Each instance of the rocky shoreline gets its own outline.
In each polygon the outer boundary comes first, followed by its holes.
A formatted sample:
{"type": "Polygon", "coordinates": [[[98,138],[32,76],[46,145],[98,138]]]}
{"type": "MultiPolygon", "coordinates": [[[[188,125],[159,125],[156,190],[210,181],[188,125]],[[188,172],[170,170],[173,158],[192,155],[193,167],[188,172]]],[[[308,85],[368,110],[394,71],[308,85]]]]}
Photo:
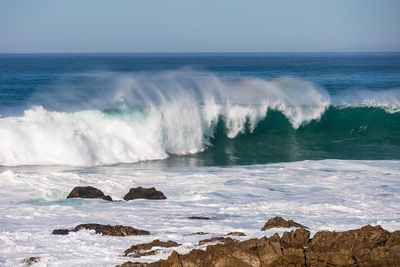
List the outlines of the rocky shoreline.
{"type": "MultiPolygon", "coordinates": [[[[270,218],[262,227],[261,231],[277,228],[297,228],[293,230],[284,232],[281,236],[276,233],[270,237],[254,238],[240,241],[234,238],[246,236],[243,232],[236,231],[229,233],[225,236],[219,236],[199,241],[196,248],[185,254],[179,254],[175,249],[167,259],[148,263],[129,260],[117,267],[146,267],[205,266],[225,267],[236,266],[250,267],[263,266],[400,266],[400,231],[388,232],[379,225],[375,226],[367,225],[358,229],[341,232],[327,231],[316,232],[310,239],[311,234],[307,227],[292,220],[286,220],[280,217],[270,218]]],[[[108,236],[150,235],[149,231],[136,229],[130,226],[114,225],[116,226],[93,223],[79,225],[72,229],[55,229],[52,233],[56,235],[65,235],[85,229],[92,230],[97,234],[108,236]]],[[[172,240],[162,241],[157,239],[147,243],[135,244],[121,253],[123,257],[135,259],[145,256],[158,254],[162,249],[181,246],[182,245],[172,240]]],[[[140,198],[151,199],[166,199],[165,195],[154,188],[132,187],[124,198],[126,201],[140,198]]],[[[111,197],[107,196],[97,188],[91,187],[75,187],[66,198],[97,198],[112,201],[111,197]]],[[[31,257],[23,261],[25,267],[40,262],[40,257],[31,257]]],[[[192,216],[188,219],[210,220],[212,218],[200,216],[192,216]]],[[[206,234],[200,232],[194,234],[206,234]]]]}
{"type": "Polygon", "coordinates": [[[275,234],[269,238],[251,239],[243,241],[238,241],[228,238],[216,240],[220,244],[209,245],[205,250],[195,249],[188,253],[183,255],[173,251],[167,260],[161,260],[151,263],[143,263],[128,261],[118,267],[161,267],[190,266],[213,266],[217,267],[240,266],[246,267],[271,266],[400,266],[400,230],[390,233],[379,226],[372,226],[368,225],[359,229],[342,232],[321,231],[316,233],[310,240],[310,232],[304,228],[293,230],[282,235],[275,234]]]}

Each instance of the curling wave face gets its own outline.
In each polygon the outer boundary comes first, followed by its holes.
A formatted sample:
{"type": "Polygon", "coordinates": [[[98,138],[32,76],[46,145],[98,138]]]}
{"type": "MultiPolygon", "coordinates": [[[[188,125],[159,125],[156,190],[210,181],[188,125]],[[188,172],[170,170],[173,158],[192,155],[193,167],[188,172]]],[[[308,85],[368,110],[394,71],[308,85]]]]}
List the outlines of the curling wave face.
{"type": "Polygon", "coordinates": [[[219,78],[208,73],[184,70],[158,74],[151,77],[105,74],[101,78],[106,86],[82,98],[86,103],[78,105],[85,110],[69,110],[77,98],[77,92],[71,92],[63,98],[57,98],[57,91],[46,95],[46,102],[52,104],[27,108],[22,116],[8,116],[0,119],[0,165],[74,165],[87,166],[137,162],[167,158],[171,155],[185,155],[199,160],[200,164],[216,165],[243,164],[330,158],[400,158],[400,132],[399,95],[397,90],[387,93],[389,97],[379,98],[368,93],[357,102],[346,101],[344,96],[338,102],[330,96],[326,90],[306,81],[288,78],[269,81],[255,78],[219,78]]]}

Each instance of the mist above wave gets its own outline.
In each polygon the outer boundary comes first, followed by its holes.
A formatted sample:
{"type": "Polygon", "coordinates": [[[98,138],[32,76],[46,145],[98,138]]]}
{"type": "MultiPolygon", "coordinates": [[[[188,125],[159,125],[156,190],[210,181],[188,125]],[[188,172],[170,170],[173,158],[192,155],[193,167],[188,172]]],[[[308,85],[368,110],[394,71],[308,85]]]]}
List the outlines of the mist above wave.
{"type": "Polygon", "coordinates": [[[69,89],[55,90],[51,93],[39,95],[45,107],[39,106],[30,108],[24,112],[23,116],[1,118],[0,123],[0,165],[95,165],[138,162],[144,160],[164,159],[170,154],[183,154],[196,153],[205,149],[210,143],[216,125],[221,116],[224,120],[228,138],[233,138],[244,131],[248,126],[252,132],[260,120],[266,117],[269,109],[277,110],[283,113],[295,129],[313,120],[320,118],[330,102],[330,96],[325,90],[305,81],[286,78],[270,81],[254,78],[229,79],[217,77],[209,73],[183,70],[156,74],[150,77],[137,75],[131,76],[112,73],[104,74],[99,77],[99,86],[86,90],[69,89]],[[71,109],[71,103],[80,104],[80,111],[64,111],[71,109]],[[111,108],[119,112],[102,112],[111,108]],[[51,107],[58,107],[56,111],[51,111],[51,107]]]}

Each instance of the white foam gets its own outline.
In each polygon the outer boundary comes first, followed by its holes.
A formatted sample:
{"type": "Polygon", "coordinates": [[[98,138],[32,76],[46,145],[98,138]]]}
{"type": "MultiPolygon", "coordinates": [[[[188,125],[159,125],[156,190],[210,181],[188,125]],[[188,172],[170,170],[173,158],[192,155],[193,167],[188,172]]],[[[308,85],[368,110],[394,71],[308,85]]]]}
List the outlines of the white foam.
{"type": "Polygon", "coordinates": [[[150,261],[168,257],[173,248],[165,250],[160,254],[136,259],[120,257],[124,250],[137,243],[148,242],[154,239],[173,240],[184,245],[177,248],[180,253],[195,248],[199,240],[236,231],[243,231],[248,235],[239,239],[272,235],[277,229],[261,233],[260,229],[269,218],[276,216],[292,219],[309,227],[312,233],[322,230],[333,230],[338,231],[358,228],[367,224],[379,224],[389,231],[400,230],[400,188],[398,180],[400,176],[400,161],[358,161],[324,160],[246,166],[149,169],[127,165],[89,168],[59,167],[24,167],[2,168],[0,178],[0,265],[15,266],[25,257],[38,256],[43,257],[43,266],[113,266],[129,260],[150,261]],[[111,202],[96,200],[65,199],[70,190],[77,185],[93,185],[116,199],[121,199],[131,186],[155,187],[165,193],[168,199],[163,201],[139,200],[127,202],[111,202]],[[85,231],[63,236],[50,235],[52,230],[58,228],[71,228],[79,224],[88,222],[129,225],[152,232],[151,236],[115,237],[104,237],[85,231]],[[191,215],[210,216],[212,220],[188,220],[191,215]],[[201,231],[211,233],[203,236],[189,234],[201,231]]]}

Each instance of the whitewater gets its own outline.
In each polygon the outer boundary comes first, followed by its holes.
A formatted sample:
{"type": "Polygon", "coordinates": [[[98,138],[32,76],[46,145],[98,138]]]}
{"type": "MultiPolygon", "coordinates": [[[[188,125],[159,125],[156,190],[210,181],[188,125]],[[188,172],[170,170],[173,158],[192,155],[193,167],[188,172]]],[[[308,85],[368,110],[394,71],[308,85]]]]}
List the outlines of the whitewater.
{"type": "Polygon", "coordinates": [[[21,266],[24,259],[31,257],[42,258],[35,266],[113,266],[129,261],[151,262],[167,258],[174,249],[181,253],[196,249],[205,249],[206,245],[198,246],[199,241],[238,230],[247,235],[233,238],[240,240],[283,233],[286,229],[259,230],[267,220],[276,216],[294,220],[308,227],[312,235],[321,230],[341,231],[358,228],[367,224],[380,225],[391,232],[400,229],[400,59],[399,53],[311,54],[118,54],[0,55],[0,266],[21,266]],[[103,236],[84,230],[64,236],[52,235],[54,229],[70,229],[82,223],[119,224],[149,231],[152,235],[119,237],[103,236]],[[163,248],[158,254],[135,258],[124,257],[123,252],[132,245],[149,242],[155,239],[175,241],[182,245],[176,248],[163,248]],[[167,196],[167,200],[144,200],[124,201],[123,197],[131,187],[155,187],[167,196]],[[74,186],[94,186],[117,201],[110,202],[99,199],[65,199],[74,186]],[[210,220],[191,220],[190,216],[208,217],[210,220]]]}
{"type": "MultiPolygon", "coordinates": [[[[283,115],[294,130],[304,127],[312,121],[318,121],[332,104],[337,109],[349,108],[374,107],[381,109],[395,117],[396,122],[400,122],[400,90],[391,90],[381,91],[378,98],[374,93],[365,91],[357,92],[361,96],[356,103],[353,97],[338,96],[331,105],[331,97],[326,90],[310,82],[292,78],[283,78],[270,81],[257,78],[223,79],[209,73],[184,70],[172,72],[166,72],[148,77],[139,77],[115,74],[103,74],[102,79],[112,80],[113,85],[104,96],[101,92],[91,97],[85,105],[103,109],[93,109],[68,112],[47,110],[42,106],[34,106],[24,111],[22,116],[0,118],[0,165],[8,166],[27,165],[63,165],[86,166],[106,165],[124,163],[135,163],[141,161],[166,159],[170,154],[179,155],[193,154],[203,151],[212,145],[218,123],[222,123],[227,137],[233,139],[248,132],[252,133],[260,122],[267,118],[269,111],[277,111],[283,115]]],[[[62,102],[55,103],[57,91],[45,97],[52,105],[62,109],[62,102]]]]}

